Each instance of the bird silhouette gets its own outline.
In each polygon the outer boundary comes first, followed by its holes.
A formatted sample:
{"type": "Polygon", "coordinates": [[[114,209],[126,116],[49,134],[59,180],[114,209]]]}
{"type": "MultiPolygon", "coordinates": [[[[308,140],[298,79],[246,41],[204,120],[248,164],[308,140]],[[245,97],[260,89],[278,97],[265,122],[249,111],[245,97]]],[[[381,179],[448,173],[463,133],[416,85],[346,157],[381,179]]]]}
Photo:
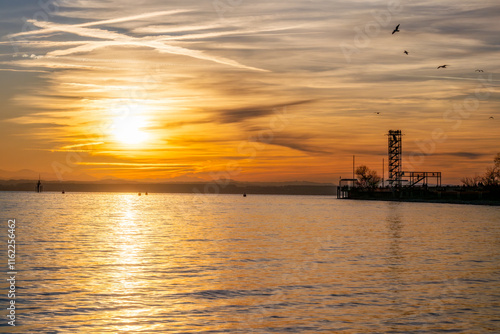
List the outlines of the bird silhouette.
{"type": "Polygon", "coordinates": [[[450,65],[440,65],[442,66],[438,66],[437,69],[444,68],[445,68],[450,65]]]}
{"type": "Polygon", "coordinates": [[[479,72],[484,72],[484,71],[480,69],[477,69],[474,71],[479,72]]]}
{"type": "Polygon", "coordinates": [[[494,119],[494,117],[492,116],[490,116],[489,119],[494,119]]]}
{"type": "Polygon", "coordinates": [[[408,51],[405,50],[404,53],[407,55],[409,55],[408,51]]]}
{"type": "Polygon", "coordinates": [[[379,112],[373,112],[378,115],[381,113],[379,112]]]}
{"type": "Polygon", "coordinates": [[[399,23],[393,31],[392,34],[397,33],[395,32],[400,32],[400,30],[398,29],[400,25],[399,23]]]}

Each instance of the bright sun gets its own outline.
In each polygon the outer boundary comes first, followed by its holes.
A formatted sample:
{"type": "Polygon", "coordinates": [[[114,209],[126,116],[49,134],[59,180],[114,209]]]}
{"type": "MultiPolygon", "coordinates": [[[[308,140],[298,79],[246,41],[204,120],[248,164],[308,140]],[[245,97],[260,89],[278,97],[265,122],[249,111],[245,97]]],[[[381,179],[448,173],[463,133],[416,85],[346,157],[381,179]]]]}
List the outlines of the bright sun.
{"type": "Polygon", "coordinates": [[[144,118],[140,116],[127,116],[129,117],[118,118],[114,123],[112,132],[116,140],[124,144],[134,145],[142,143],[148,139],[148,134],[141,129],[146,126],[146,122],[144,118]]]}
{"type": "Polygon", "coordinates": [[[143,130],[148,126],[145,116],[147,109],[143,106],[133,104],[135,105],[125,105],[118,108],[113,108],[112,111],[118,115],[115,120],[111,129],[111,133],[118,142],[128,145],[135,145],[140,144],[147,140],[149,137],[148,133],[143,130]]]}

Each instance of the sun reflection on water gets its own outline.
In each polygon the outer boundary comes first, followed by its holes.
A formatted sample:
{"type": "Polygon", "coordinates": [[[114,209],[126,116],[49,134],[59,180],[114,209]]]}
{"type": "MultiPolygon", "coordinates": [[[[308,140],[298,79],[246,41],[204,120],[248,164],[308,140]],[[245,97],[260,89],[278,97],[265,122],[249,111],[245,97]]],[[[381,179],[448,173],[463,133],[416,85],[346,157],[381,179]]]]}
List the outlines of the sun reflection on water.
{"type": "Polygon", "coordinates": [[[109,303],[113,304],[114,310],[107,315],[122,333],[134,333],[144,328],[143,325],[137,323],[137,319],[144,319],[147,315],[151,314],[151,309],[144,306],[142,302],[137,302],[137,295],[151,289],[147,280],[141,279],[145,274],[143,271],[145,267],[143,262],[146,257],[144,253],[147,249],[147,241],[141,231],[141,222],[137,195],[126,194],[119,196],[116,206],[120,212],[119,219],[113,222],[111,239],[116,247],[116,251],[110,260],[112,271],[110,273],[109,288],[105,289],[111,292],[109,303]]]}

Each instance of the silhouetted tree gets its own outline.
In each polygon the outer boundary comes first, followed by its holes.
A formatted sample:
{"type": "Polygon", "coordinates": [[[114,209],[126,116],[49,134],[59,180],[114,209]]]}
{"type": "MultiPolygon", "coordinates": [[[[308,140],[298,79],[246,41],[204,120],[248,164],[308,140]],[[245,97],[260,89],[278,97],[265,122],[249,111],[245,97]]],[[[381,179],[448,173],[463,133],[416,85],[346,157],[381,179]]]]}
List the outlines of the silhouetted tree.
{"type": "Polygon", "coordinates": [[[482,178],[482,176],[476,176],[474,177],[463,177],[461,180],[461,181],[465,186],[472,187],[477,187],[480,182],[481,182],[482,178]]]}
{"type": "Polygon", "coordinates": [[[373,188],[377,187],[381,180],[381,177],[377,175],[376,171],[372,170],[370,170],[367,166],[363,165],[357,168],[355,172],[358,180],[357,183],[360,187],[367,188],[373,188]]]}
{"type": "Polygon", "coordinates": [[[493,167],[489,167],[486,172],[482,179],[482,182],[487,186],[499,186],[500,184],[500,153],[498,153],[494,159],[494,163],[493,167]]]}
{"type": "Polygon", "coordinates": [[[467,177],[462,178],[461,181],[464,185],[476,187],[481,183],[486,186],[490,186],[496,187],[500,186],[500,153],[497,153],[494,159],[494,163],[493,167],[487,168],[486,173],[482,176],[477,176],[473,178],[467,177]]]}

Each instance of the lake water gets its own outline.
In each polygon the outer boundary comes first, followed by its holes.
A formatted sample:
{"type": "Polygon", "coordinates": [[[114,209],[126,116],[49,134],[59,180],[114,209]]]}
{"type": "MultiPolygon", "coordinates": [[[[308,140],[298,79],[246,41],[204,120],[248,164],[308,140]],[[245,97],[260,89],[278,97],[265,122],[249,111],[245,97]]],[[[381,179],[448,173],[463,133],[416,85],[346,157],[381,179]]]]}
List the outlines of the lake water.
{"type": "Polygon", "coordinates": [[[154,194],[149,195],[98,193],[44,193],[0,192],[2,261],[0,332],[31,333],[440,333],[500,333],[500,207],[466,205],[338,200],[333,197],[310,196],[222,195],[154,194]],[[16,328],[7,325],[7,219],[16,218],[16,328]]]}

